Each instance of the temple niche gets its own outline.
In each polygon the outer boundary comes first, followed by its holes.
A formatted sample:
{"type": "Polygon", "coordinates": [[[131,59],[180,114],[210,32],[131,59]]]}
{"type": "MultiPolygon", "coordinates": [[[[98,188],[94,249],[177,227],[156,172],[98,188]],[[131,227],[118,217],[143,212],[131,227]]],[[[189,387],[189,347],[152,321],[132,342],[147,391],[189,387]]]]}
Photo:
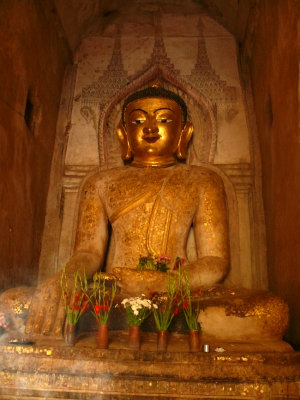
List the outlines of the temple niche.
{"type": "MultiPolygon", "coordinates": [[[[67,140],[56,146],[53,162],[39,273],[40,281],[62,268],[68,261],[73,251],[77,219],[79,191],[84,178],[97,168],[105,170],[124,164],[120,157],[120,147],[116,133],[124,97],[156,80],[165,88],[178,93],[185,100],[194,129],[193,141],[190,145],[187,164],[196,165],[204,164],[219,174],[224,182],[228,203],[230,238],[231,268],[225,283],[250,288],[267,288],[267,277],[265,247],[265,232],[261,192],[259,152],[255,138],[256,132],[249,116],[253,111],[242,86],[239,74],[236,43],[234,37],[220,25],[204,13],[191,13],[184,15],[172,10],[163,11],[155,7],[149,11],[145,5],[138,21],[133,21],[125,15],[107,26],[101,34],[92,33],[83,38],[76,52],[74,66],[68,70],[62,95],[61,116],[67,126],[67,132],[58,131],[57,143],[67,133],[67,140]],[[58,214],[57,202],[59,198],[60,205],[58,214]]],[[[193,231],[188,240],[188,256],[191,261],[196,258],[193,231]]],[[[106,263],[111,263],[114,245],[112,236],[106,263]]]]}
{"type": "MultiPolygon", "coordinates": [[[[134,399],[216,399],[299,400],[300,396],[300,226],[299,45],[299,3],[294,0],[9,0],[0,4],[0,73],[0,162],[0,226],[0,399],[134,399]],[[23,330],[36,284],[42,294],[32,309],[39,329],[44,327],[43,319],[56,310],[50,299],[62,303],[44,287],[68,263],[74,249],[80,197],[85,182],[99,169],[102,177],[112,168],[123,165],[116,130],[120,120],[123,102],[132,93],[155,83],[181,96],[186,103],[194,134],[188,148],[187,164],[206,167],[219,176],[225,188],[229,221],[230,271],[222,285],[196,289],[202,305],[198,319],[202,325],[199,348],[193,353],[189,347],[189,334],[181,310],[169,332],[167,352],[159,351],[152,316],[141,331],[140,349],[129,347],[129,328],[118,309],[113,309],[110,319],[108,348],[97,348],[96,322],[88,311],[77,325],[76,345],[69,346],[65,337],[53,335],[49,328],[32,336],[23,330]],[[13,293],[10,305],[14,314],[1,314],[6,294],[13,293]],[[278,332],[288,321],[287,304],[290,316],[289,327],[283,339],[278,332]],[[209,337],[207,327],[218,335],[209,337]]],[[[193,262],[197,257],[193,227],[188,240],[188,259],[193,262]]],[[[112,233],[104,267],[112,270],[115,245],[112,233]]],[[[61,322],[65,316],[58,312],[61,322]]]]}

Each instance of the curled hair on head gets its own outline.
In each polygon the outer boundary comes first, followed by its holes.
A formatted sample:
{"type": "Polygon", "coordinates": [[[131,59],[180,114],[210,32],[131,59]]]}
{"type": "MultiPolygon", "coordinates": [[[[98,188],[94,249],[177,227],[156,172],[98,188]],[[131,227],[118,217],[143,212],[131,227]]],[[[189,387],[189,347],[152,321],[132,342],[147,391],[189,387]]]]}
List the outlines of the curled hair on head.
{"type": "Polygon", "coordinates": [[[125,110],[128,104],[136,100],[144,98],[159,97],[170,99],[176,102],[180,107],[182,111],[183,119],[183,127],[186,123],[187,117],[187,109],[186,105],[184,101],[180,96],[175,93],[161,87],[152,86],[154,87],[148,87],[134,93],[127,97],[124,103],[122,110],[122,121],[125,126],[125,120],[124,116],[125,110]]]}

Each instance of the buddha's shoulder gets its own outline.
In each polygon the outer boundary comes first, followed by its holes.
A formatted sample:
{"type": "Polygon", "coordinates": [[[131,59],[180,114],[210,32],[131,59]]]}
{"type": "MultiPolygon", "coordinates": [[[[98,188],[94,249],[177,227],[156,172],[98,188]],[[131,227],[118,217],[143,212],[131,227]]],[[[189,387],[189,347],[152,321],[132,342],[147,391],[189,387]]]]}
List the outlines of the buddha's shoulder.
{"type": "Polygon", "coordinates": [[[127,173],[127,168],[125,167],[116,167],[114,168],[113,168],[102,170],[100,168],[95,170],[87,175],[84,181],[84,186],[91,185],[98,185],[103,183],[109,180],[110,181],[118,177],[127,173]]]}
{"type": "Polygon", "coordinates": [[[217,170],[213,168],[209,165],[202,164],[201,166],[192,165],[188,165],[182,164],[180,168],[184,174],[185,174],[195,181],[202,185],[204,184],[213,185],[223,185],[223,181],[220,175],[217,171],[217,170]]]}
{"type": "Polygon", "coordinates": [[[218,185],[222,185],[222,179],[219,174],[208,166],[204,165],[199,166],[183,164],[178,164],[170,170],[167,168],[162,168],[158,170],[146,170],[143,168],[135,168],[128,166],[124,166],[103,170],[97,170],[87,176],[84,183],[84,186],[110,186],[115,183],[126,182],[133,180],[137,181],[142,179],[143,181],[147,175],[147,179],[160,177],[161,178],[165,177],[169,179],[173,176],[173,180],[177,179],[184,182],[192,181],[202,186],[207,185],[211,186],[218,185]]]}

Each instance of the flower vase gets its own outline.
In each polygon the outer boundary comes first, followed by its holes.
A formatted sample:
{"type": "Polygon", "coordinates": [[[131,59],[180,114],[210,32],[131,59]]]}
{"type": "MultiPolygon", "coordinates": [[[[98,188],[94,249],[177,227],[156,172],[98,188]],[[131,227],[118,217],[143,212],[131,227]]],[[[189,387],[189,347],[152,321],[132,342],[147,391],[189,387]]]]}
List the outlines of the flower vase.
{"type": "Polygon", "coordinates": [[[70,346],[74,346],[75,344],[75,334],[76,326],[75,324],[71,324],[67,322],[65,323],[64,334],[64,339],[66,344],[70,346]]]}
{"type": "Polygon", "coordinates": [[[197,329],[191,329],[189,332],[189,346],[190,352],[198,352],[200,348],[199,330],[197,329]]]}
{"type": "Polygon", "coordinates": [[[161,330],[157,332],[157,351],[161,351],[165,352],[167,349],[167,340],[168,334],[167,330],[161,330]]]}
{"type": "Polygon", "coordinates": [[[102,349],[107,349],[108,347],[108,325],[106,324],[99,324],[98,328],[97,339],[97,348],[102,349]]]}
{"type": "Polygon", "coordinates": [[[128,347],[134,350],[139,350],[140,346],[140,326],[130,326],[129,328],[128,347]]]}

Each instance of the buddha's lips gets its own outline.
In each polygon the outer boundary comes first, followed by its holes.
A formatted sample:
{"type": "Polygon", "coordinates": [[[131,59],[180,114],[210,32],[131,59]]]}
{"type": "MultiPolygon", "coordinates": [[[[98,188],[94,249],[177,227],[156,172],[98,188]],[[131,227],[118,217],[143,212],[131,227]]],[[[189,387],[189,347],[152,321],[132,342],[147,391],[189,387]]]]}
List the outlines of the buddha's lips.
{"type": "Polygon", "coordinates": [[[145,135],[141,138],[149,143],[154,143],[161,138],[161,136],[157,134],[158,135],[145,135]]]}

